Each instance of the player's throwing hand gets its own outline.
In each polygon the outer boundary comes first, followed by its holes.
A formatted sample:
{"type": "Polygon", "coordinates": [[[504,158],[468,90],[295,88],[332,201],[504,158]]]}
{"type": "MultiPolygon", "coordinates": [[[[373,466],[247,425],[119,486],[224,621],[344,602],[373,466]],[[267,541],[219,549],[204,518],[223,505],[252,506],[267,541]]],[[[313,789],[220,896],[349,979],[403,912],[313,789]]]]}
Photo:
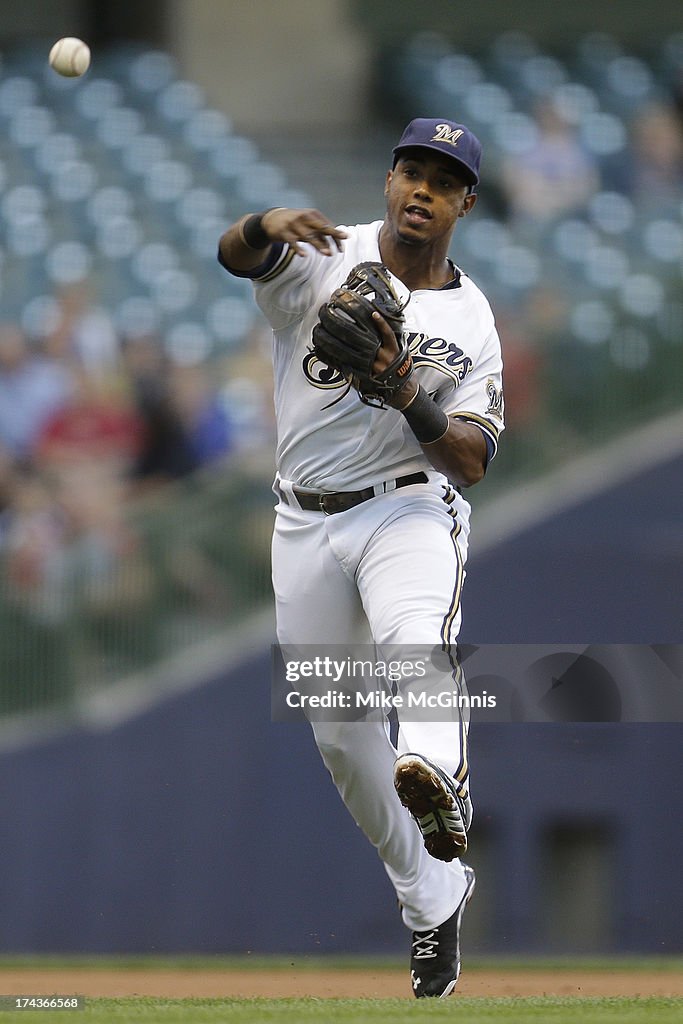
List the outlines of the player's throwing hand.
{"type": "Polygon", "coordinates": [[[332,243],[340,253],[343,248],[343,240],[348,236],[345,232],[335,226],[317,209],[296,209],[276,208],[261,214],[261,226],[270,242],[287,242],[298,255],[303,256],[305,251],[300,243],[306,242],[325,255],[332,255],[332,243]]]}

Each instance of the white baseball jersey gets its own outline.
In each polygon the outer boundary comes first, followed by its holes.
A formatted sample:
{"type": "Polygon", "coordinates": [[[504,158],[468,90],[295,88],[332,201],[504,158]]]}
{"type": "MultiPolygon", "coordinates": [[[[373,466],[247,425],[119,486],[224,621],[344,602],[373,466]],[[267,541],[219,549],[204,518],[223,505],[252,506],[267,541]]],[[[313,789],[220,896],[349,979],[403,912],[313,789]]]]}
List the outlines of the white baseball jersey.
{"type": "MultiPolygon", "coordinates": [[[[357,490],[421,470],[434,471],[401,413],[391,408],[379,409],[363,404],[353,389],[343,397],[346,381],[318,360],[311,351],[311,336],[319,308],[358,262],[380,260],[379,237],[382,221],[342,228],[348,235],[342,253],[325,256],[306,243],[304,257],[283,245],[274,245],[267,262],[252,274],[257,302],[274,330],[275,403],[278,433],[277,466],[280,477],[302,487],[318,490],[357,490]]],[[[456,268],[454,280],[439,289],[409,291],[401,281],[391,276],[399,298],[407,301],[405,320],[414,367],[414,377],[446,413],[479,425],[485,435],[490,456],[494,455],[503,426],[502,365],[500,344],[489,303],[475,284],[456,268]]]]}

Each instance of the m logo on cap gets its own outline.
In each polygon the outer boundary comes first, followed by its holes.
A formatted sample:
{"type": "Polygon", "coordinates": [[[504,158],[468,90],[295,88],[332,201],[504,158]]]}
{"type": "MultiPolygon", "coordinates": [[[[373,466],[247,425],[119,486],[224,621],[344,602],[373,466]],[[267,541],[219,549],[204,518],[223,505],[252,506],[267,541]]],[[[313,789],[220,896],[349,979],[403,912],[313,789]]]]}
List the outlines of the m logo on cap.
{"type": "Polygon", "coordinates": [[[431,141],[437,141],[446,142],[454,146],[457,146],[458,141],[463,134],[463,130],[459,128],[452,128],[447,124],[438,124],[436,127],[436,132],[431,141]]]}

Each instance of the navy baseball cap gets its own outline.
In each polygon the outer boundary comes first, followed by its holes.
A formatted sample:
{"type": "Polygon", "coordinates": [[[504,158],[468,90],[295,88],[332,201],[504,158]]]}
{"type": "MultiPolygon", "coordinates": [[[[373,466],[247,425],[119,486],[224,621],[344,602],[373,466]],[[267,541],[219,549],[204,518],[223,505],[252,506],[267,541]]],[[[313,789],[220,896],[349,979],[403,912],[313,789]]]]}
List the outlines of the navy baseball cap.
{"type": "Polygon", "coordinates": [[[397,146],[393,149],[394,165],[404,150],[417,147],[438,151],[457,163],[472,188],[479,183],[479,172],[482,148],[480,141],[466,126],[441,118],[434,119],[418,118],[411,121],[405,129],[397,146]]]}

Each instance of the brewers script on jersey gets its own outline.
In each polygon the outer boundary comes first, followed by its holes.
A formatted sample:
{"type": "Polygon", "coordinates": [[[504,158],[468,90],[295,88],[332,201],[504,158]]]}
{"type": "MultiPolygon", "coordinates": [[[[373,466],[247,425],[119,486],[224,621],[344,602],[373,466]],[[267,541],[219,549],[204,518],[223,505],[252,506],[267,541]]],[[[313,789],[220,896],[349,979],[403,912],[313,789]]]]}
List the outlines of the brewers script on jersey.
{"type": "MultiPolygon", "coordinates": [[[[381,261],[380,234],[384,221],[344,227],[343,249],[325,254],[301,239],[302,256],[282,241],[274,241],[261,265],[238,273],[253,278],[256,300],[272,327],[278,445],[275,490],[278,500],[272,552],[278,640],[284,645],[353,645],[363,641],[380,645],[455,645],[461,619],[460,600],[469,531],[469,505],[458,488],[434,468],[399,410],[364,405],[344,379],[318,360],[310,348],[318,309],[360,261],[381,261]],[[302,501],[306,493],[357,491],[372,488],[375,496],[335,515],[302,501]]],[[[457,912],[457,927],[474,884],[472,871],[457,858],[447,862],[428,855],[416,824],[396,797],[393,773],[397,755],[384,721],[358,723],[323,720],[311,722],[321,754],[348,809],[378,851],[401,904],[403,920],[421,940],[457,912]]],[[[451,279],[441,287],[412,290],[392,274],[395,290],[406,303],[404,314],[414,366],[414,378],[445,413],[479,427],[486,440],[489,460],[495,454],[503,413],[500,345],[490,305],[475,284],[453,264],[451,279]]],[[[454,778],[466,828],[470,821],[466,725],[457,715],[453,721],[400,721],[397,752],[419,752],[454,778]]],[[[414,994],[448,994],[458,976],[440,992],[422,991],[418,957],[435,955],[413,938],[414,994]]]]}

